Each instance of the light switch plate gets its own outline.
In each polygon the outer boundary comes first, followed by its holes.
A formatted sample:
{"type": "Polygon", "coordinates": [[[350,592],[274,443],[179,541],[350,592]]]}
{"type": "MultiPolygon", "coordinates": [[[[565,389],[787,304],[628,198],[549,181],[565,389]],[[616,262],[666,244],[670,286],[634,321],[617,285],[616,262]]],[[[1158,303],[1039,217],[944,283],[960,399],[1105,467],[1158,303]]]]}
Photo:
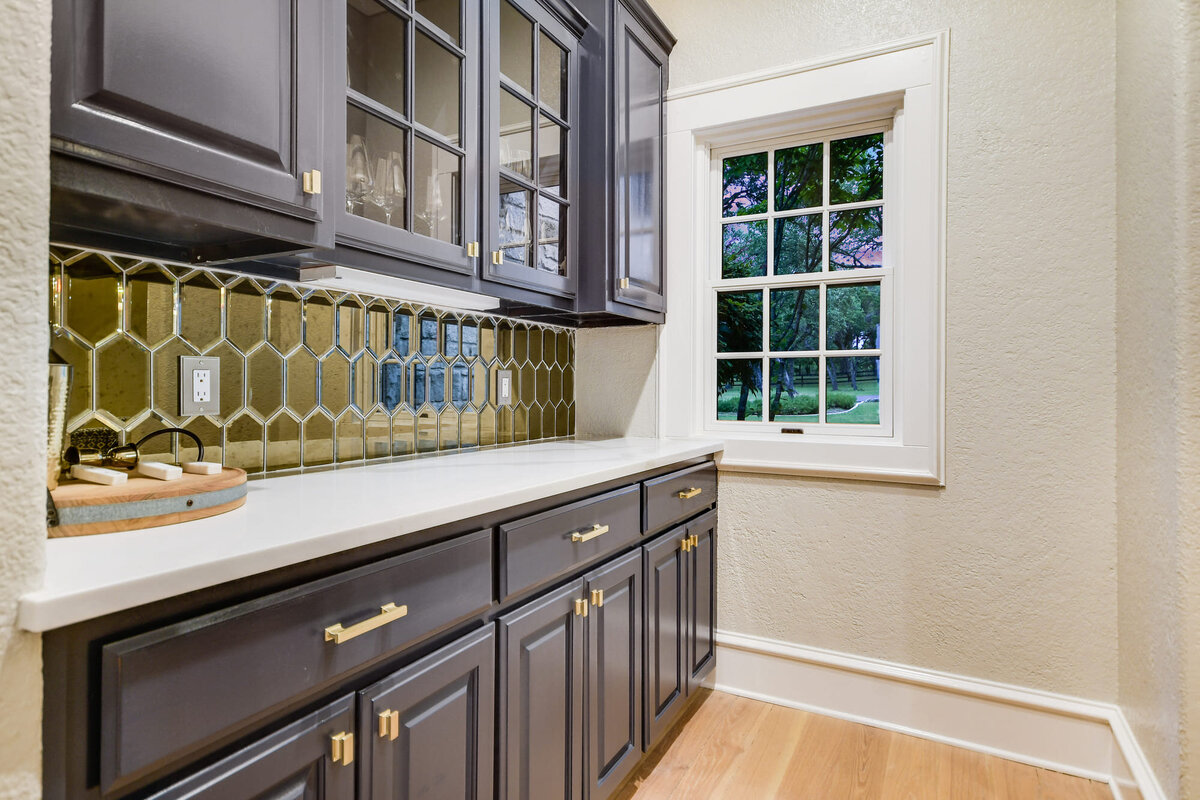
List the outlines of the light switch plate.
{"type": "Polygon", "coordinates": [[[212,356],[180,356],[180,415],[187,417],[199,415],[212,415],[219,414],[220,380],[220,359],[212,356]]]}
{"type": "Polygon", "coordinates": [[[512,406],[513,383],[512,370],[498,370],[496,374],[496,402],[498,407],[508,406],[512,406]]]}

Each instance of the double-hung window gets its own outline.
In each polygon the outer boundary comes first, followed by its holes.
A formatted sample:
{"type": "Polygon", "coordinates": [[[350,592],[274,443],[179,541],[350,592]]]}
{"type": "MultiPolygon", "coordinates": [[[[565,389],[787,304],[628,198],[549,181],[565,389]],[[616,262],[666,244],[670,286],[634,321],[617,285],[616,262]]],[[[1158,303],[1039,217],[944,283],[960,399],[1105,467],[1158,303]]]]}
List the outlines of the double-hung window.
{"type": "Polygon", "coordinates": [[[886,233],[890,216],[887,209],[890,127],[875,124],[735,147],[714,152],[710,190],[714,211],[708,288],[712,305],[710,405],[705,414],[721,428],[796,433],[891,434],[891,278],[894,272],[886,233]]]}

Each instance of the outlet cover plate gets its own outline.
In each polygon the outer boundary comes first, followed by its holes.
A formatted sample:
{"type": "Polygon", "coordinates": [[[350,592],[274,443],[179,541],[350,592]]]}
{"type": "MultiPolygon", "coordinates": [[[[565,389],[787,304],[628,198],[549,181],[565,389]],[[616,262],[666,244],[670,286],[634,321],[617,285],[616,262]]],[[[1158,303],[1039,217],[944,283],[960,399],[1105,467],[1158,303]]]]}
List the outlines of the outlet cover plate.
{"type": "Polygon", "coordinates": [[[220,359],[212,356],[180,356],[180,415],[186,417],[201,415],[219,415],[220,383],[220,359]],[[196,402],[195,397],[194,375],[197,370],[207,370],[209,374],[208,394],[210,399],[206,402],[196,402]]]}
{"type": "Polygon", "coordinates": [[[498,370],[496,374],[496,403],[498,407],[512,406],[513,381],[512,370],[498,370]]]}

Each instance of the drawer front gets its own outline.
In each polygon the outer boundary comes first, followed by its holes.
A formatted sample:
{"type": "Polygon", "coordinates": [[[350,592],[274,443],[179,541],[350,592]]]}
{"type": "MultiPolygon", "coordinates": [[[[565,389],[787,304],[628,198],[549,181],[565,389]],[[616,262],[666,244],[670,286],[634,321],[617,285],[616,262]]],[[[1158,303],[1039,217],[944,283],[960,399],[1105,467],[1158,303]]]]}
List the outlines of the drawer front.
{"type": "Polygon", "coordinates": [[[219,743],[286,704],[369,663],[395,653],[425,637],[487,608],[492,602],[491,532],[482,531],[104,646],[102,658],[101,737],[101,782],[103,792],[137,783],[187,755],[219,743]]]}
{"type": "Polygon", "coordinates": [[[547,582],[599,557],[635,542],[640,535],[639,486],[637,484],[500,526],[501,576],[501,594],[504,599],[540,583],[547,582]]]}
{"type": "Polygon", "coordinates": [[[643,482],[643,525],[645,534],[652,534],[681,521],[713,505],[716,501],[717,472],[715,464],[709,462],[665,475],[643,482]]]}

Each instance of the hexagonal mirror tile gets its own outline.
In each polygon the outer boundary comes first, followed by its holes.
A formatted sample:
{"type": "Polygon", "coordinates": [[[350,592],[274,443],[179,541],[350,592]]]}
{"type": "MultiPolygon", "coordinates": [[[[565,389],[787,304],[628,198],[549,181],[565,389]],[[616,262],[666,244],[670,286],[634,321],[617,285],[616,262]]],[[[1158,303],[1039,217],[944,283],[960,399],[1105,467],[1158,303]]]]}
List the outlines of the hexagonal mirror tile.
{"type": "Polygon", "coordinates": [[[156,264],[144,264],[127,275],[124,295],[125,329],[134,338],[152,349],[160,345],[175,333],[176,305],[175,299],[176,283],[175,277],[156,264]]]}
{"type": "Polygon", "coordinates": [[[94,345],[115,333],[120,324],[122,273],[112,261],[103,256],[93,253],[65,265],[63,271],[63,323],[66,328],[87,343],[94,345]]]}
{"type": "Polygon", "coordinates": [[[271,470],[295,469],[301,465],[301,422],[285,412],[270,421],[266,427],[266,469],[271,470]]]}
{"type": "Polygon", "coordinates": [[[249,352],[266,339],[266,295],[256,282],[250,279],[241,279],[227,288],[226,328],[228,339],[243,353],[249,352]]]}
{"type": "Polygon", "coordinates": [[[316,355],[323,356],[335,345],[335,314],[333,301],[325,292],[315,292],[304,300],[304,344],[316,355]]]}
{"type": "Polygon", "coordinates": [[[268,341],[277,351],[286,356],[301,343],[303,328],[303,305],[301,299],[290,287],[282,286],[274,289],[268,297],[268,341]]]}
{"type": "Polygon", "coordinates": [[[336,309],[337,343],[339,349],[348,356],[353,357],[362,351],[365,345],[365,327],[366,315],[364,307],[357,297],[349,296],[339,300],[336,309]]]}
{"type": "Polygon", "coordinates": [[[315,356],[306,349],[300,348],[286,359],[286,406],[301,419],[306,416],[315,408],[317,401],[318,362],[315,356]]]}
{"type": "Polygon", "coordinates": [[[130,339],[122,337],[109,341],[96,350],[96,411],[105,411],[124,424],[151,407],[150,352],[130,339]]]}
{"type": "Polygon", "coordinates": [[[387,414],[382,411],[375,411],[366,418],[364,426],[365,432],[365,458],[370,459],[384,458],[391,455],[391,444],[390,440],[391,420],[387,414]]]}
{"type": "Polygon", "coordinates": [[[391,316],[387,305],[382,301],[377,300],[370,303],[366,309],[367,347],[376,358],[382,358],[389,349],[391,344],[391,316]]]}
{"type": "Polygon", "coordinates": [[[350,408],[336,421],[335,460],[340,463],[350,461],[362,460],[364,456],[364,429],[362,417],[354,410],[350,408]]]}
{"type": "Polygon", "coordinates": [[[225,466],[241,468],[249,473],[261,472],[265,468],[264,425],[247,413],[243,413],[225,426],[224,461],[225,466]]]}
{"type": "Polygon", "coordinates": [[[180,332],[184,339],[201,352],[205,352],[221,338],[221,327],[222,287],[212,276],[205,272],[199,270],[183,280],[179,287],[179,302],[180,332]]]}
{"type": "Polygon", "coordinates": [[[247,407],[262,419],[269,419],[282,407],[284,380],[283,359],[269,345],[258,349],[247,358],[247,407]]]}
{"type": "Polygon", "coordinates": [[[317,411],[303,422],[302,431],[302,462],[304,466],[320,466],[333,463],[334,457],[334,422],[321,411],[317,411]]]}
{"type": "Polygon", "coordinates": [[[338,351],[328,355],[322,360],[320,372],[320,404],[332,416],[338,416],[346,409],[350,401],[350,364],[346,357],[338,351]]]}

